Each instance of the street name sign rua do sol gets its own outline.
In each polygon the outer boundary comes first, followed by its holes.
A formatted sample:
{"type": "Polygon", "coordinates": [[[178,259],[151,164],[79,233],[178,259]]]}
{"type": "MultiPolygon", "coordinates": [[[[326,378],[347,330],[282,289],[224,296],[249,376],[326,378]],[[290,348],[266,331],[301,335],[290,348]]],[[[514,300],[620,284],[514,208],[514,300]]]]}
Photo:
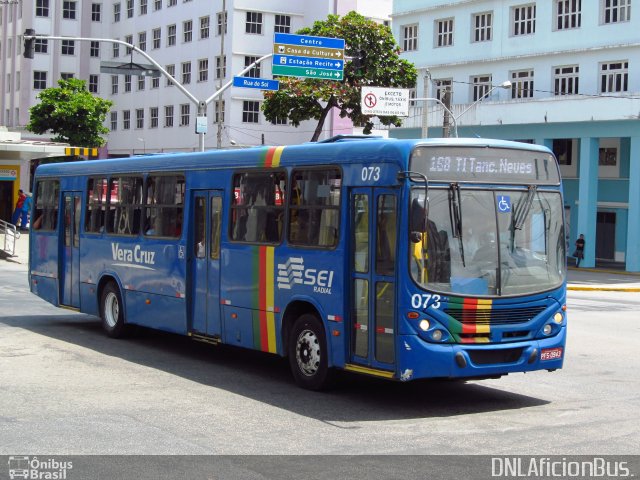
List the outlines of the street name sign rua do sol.
{"type": "Polygon", "coordinates": [[[275,33],[274,38],[272,71],[273,75],[332,80],[344,80],[344,51],[345,43],[344,39],[279,33],[275,33]]]}

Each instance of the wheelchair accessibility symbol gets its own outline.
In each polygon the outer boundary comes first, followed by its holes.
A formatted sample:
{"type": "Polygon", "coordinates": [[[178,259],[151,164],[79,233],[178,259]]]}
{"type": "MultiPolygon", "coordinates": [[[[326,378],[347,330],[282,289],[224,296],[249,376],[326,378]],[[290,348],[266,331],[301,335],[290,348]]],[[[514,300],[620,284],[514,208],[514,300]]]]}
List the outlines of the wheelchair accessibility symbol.
{"type": "Polygon", "coordinates": [[[507,213],[511,212],[511,207],[510,196],[500,195],[497,198],[497,204],[499,212],[503,213],[507,213]]]}

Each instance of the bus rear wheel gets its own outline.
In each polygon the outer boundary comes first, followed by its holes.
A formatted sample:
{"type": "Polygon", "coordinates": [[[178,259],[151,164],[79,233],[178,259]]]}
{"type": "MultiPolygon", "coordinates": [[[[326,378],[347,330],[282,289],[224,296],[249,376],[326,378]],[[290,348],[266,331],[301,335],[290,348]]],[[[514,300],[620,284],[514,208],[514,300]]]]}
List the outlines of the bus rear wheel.
{"type": "Polygon", "coordinates": [[[289,338],[289,347],[288,356],[291,370],[296,383],[303,388],[311,390],[322,390],[331,386],[333,379],[333,372],[328,366],[328,353],[326,345],[326,335],[322,324],[316,315],[310,314],[302,314],[295,322],[289,338]]]}
{"type": "Polygon", "coordinates": [[[107,335],[113,338],[122,338],[127,332],[124,316],[124,310],[119,289],[113,282],[109,282],[104,288],[101,295],[101,312],[102,325],[107,335]]]}

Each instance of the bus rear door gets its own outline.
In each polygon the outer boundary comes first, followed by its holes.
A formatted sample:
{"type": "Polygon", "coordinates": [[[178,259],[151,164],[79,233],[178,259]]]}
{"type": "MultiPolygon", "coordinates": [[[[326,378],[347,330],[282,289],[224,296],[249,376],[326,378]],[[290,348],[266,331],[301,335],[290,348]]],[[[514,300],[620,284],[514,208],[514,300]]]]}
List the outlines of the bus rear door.
{"type": "Polygon", "coordinates": [[[60,297],[62,305],[76,308],[80,308],[80,297],[79,290],[80,280],[79,276],[80,264],[80,255],[79,251],[80,239],[79,235],[81,206],[81,192],[71,192],[67,191],[62,194],[64,209],[64,215],[62,225],[63,233],[60,237],[63,243],[61,247],[62,257],[60,265],[61,272],[60,279],[60,297]]]}
{"type": "Polygon", "coordinates": [[[194,191],[192,201],[192,227],[189,257],[192,263],[191,270],[193,277],[191,293],[192,314],[190,328],[191,332],[216,337],[221,336],[220,277],[220,241],[222,214],[222,191],[194,191]]]}
{"type": "Polygon", "coordinates": [[[397,206],[397,193],[391,189],[373,188],[353,188],[351,192],[350,200],[351,244],[351,276],[350,329],[351,333],[350,350],[350,361],[357,366],[365,367],[362,371],[383,376],[392,376],[395,369],[395,323],[394,319],[395,305],[395,272],[398,223],[397,206]]]}

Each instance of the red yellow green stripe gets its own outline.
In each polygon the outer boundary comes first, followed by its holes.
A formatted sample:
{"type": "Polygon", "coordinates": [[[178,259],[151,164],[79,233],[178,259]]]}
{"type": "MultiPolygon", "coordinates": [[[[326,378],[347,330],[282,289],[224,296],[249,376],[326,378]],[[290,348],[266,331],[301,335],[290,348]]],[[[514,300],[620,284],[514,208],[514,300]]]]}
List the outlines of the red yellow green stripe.
{"type": "Polygon", "coordinates": [[[460,327],[456,333],[458,338],[461,343],[489,343],[491,330],[489,318],[492,307],[492,299],[451,298],[449,302],[450,311],[457,310],[461,313],[454,316],[461,319],[460,327]]]}
{"type": "Polygon", "coordinates": [[[274,168],[280,166],[280,159],[283,151],[285,147],[283,146],[276,147],[268,147],[265,151],[263,159],[263,166],[267,168],[274,168]]]}
{"type": "Polygon", "coordinates": [[[274,276],[275,272],[274,267],[274,247],[261,246],[256,248],[257,252],[254,256],[254,279],[258,287],[254,300],[253,330],[254,338],[254,348],[266,352],[277,353],[274,305],[274,288],[275,280],[274,276]]]}

